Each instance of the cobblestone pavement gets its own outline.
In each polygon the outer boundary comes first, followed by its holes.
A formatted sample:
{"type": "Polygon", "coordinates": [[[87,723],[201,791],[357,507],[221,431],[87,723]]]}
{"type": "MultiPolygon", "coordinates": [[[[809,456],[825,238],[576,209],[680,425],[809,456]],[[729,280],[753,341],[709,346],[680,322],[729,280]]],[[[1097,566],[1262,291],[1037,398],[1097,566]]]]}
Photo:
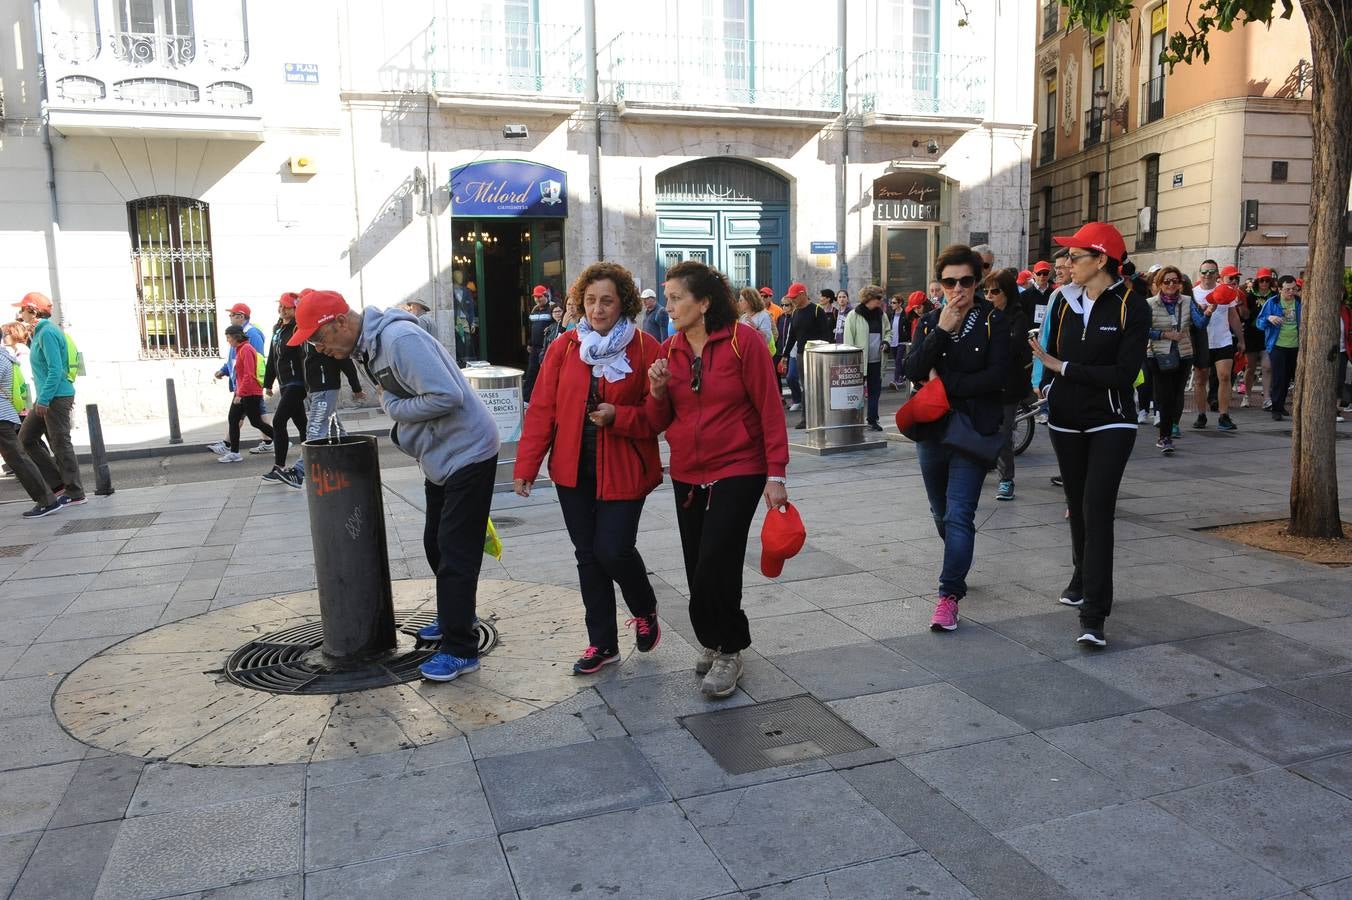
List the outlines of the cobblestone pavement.
{"type": "MultiPolygon", "coordinates": [[[[759,575],[753,539],[744,598],[755,636],[741,690],[722,705],[752,704],[810,692],[877,745],[876,749],[731,776],[716,763],[678,718],[714,707],[698,696],[670,489],[655,492],[646,507],[639,544],[654,575],[666,632],[656,653],[630,656],[564,702],[508,723],[414,748],[321,762],[251,767],[195,767],[105,753],[71,739],[52,714],[52,698],[65,673],[129,636],[168,622],[314,586],[304,495],[250,479],[127,490],[31,524],[5,516],[0,555],[0,892],[18,898],[625,897],[1279,897],[1352,898],[1352,574],[1235,546],[1193,529],[1285,511],[1290,439],[1254,411],[1238,410],[1239,435],[1186,431],[1177,458],[1162,460],[1142,435],[1124,483],[1116,534],[1117,597],[1107,652],[1087,653],[1073,645],[1075,615],[1054,603],[1069,568],[1063,512],[1045,433],[1019,461],[1018,500],[997,504],[991,478],[980,506],[976,561],[956,634],[927,631],[939,551],[911,447],[824,458],[794,455],[790,489],[809,526],[809,544],[773,583],[759,575]],[[154,523],[56,535],[75,520],[156,512],[154,523]]],[[[551,491],[526,499],[498,494],[495,514],[511,520],[502,564],[487,560],[484,577],[576,586],[570,547],[551,491]]],[[[391,565],[395,579],[426,577],[419,512],[387,491],[391,565]]],[[[415,469],[386,472],[392,490],[419,500],[415,469]]],[[[1350,443],[1340,442],[1341,471],[1352,472],[1350,443]]],[[[492,683],[492,654],[477,677],[492,683]]]]}

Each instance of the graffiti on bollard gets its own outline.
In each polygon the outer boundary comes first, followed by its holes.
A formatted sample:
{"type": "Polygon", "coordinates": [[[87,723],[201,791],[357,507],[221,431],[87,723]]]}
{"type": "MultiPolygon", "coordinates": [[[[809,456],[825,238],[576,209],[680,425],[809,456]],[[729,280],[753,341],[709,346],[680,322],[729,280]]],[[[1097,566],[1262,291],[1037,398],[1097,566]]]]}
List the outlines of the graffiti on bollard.
{"type": "Polygon", "coordinates": [[[311,465],[310,478],[310,483],[316,495],[321,497],[350,487],[350,483],[347,475],[344,471],[328,468],[315,463],[311,465]]]}

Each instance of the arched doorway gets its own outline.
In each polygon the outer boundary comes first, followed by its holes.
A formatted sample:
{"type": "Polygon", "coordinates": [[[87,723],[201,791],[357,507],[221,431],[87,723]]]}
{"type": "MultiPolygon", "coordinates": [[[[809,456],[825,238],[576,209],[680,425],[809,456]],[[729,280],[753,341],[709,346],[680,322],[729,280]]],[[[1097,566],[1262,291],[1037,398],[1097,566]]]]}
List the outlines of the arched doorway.
{"type": "Polygon", "coordinates": [[[656,180],[657,208],[656,251],[657,282],[664,280],[666,270],[682,260],[695,259],[722,270],[735,288],[769,286],[781,297],[789,285],[789,187],[787,179],[756,163],[735,158],[717,157],[691,161],[659,173],[656,180]]]}

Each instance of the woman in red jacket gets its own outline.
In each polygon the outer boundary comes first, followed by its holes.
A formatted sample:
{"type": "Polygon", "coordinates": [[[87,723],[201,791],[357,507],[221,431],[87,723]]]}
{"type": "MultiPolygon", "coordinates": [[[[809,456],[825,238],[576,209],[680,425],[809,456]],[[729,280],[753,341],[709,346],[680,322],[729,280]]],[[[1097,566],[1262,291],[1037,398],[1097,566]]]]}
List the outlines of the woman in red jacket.
{"type": "Polygon", "coordinates": [[[738,323],[731,290],[723,274],[699,262],[685,261],[668,270],[664,287],[673,335],[663,346],[662,356],[649,367],[650,396],[644,409],[653,431],[664,431],[671,450],[670,469],[689,591],[691,622],[704,649],[695,671],[705,675],[701,688],[708,697],[726,697],[734,692],[743,667],[739,652],[751,645],[748,619],[741,610],[742,572],[749,529],[761,496],[772,510],[786,504],[787,432],[775,370],[765,342],[753,328],[738,323]]]}
{"type": "Polygon", "coordinates": [[[635,542],[645,497],[663,480],[655,429],[650,426],[642,410],[648,394],[648,367],[660,352],[656,341],[633,325],[642,303],[630,272],[615,263],[601,262],[589,266],[570,287],[569,299],[585,313],[576,326],[551,343],[543,360],[526,414],[514,469],[514,487],[517,494],[528,497],[546,452],[567,529],[575,548],[589,644],[574,665],[574,674],[590,674],[619,659],[615,588],[618,583],[632,617],[639,652],[656,648],[660,638],[655,595],[635,542]]]}

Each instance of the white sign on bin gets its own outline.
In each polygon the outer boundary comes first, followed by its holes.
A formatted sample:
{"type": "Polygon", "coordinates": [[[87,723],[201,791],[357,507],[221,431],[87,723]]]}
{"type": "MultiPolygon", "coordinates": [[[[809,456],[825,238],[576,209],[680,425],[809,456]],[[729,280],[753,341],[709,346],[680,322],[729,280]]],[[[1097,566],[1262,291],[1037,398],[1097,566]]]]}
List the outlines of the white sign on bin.
{"type": "Polygon", "coordinates": [[[843,365],[832,365],[829,372],[830,384],[830,410],[846,410],[863,409],[865,404],[865,376],[859,365],[845,364],[843,365]]]}
{"type": "Polygon", "coordinates": [[[477,389],[478,394],[488,408],[497,425],[500,442],[506,443],[519,441],[521,434],[522,410],[521,393],[520,388],[503,388],[477,389]]]}

